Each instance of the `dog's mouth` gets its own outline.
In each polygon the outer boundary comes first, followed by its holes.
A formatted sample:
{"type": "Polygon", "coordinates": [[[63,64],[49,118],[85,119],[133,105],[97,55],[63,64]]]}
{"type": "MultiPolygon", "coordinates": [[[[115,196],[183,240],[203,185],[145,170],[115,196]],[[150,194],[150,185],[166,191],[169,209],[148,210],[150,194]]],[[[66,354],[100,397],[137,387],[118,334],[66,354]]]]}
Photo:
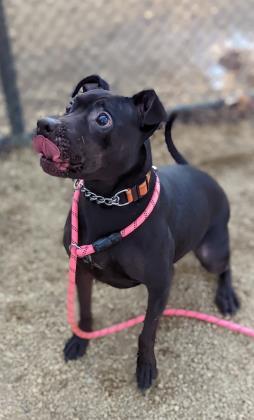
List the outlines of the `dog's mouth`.
{"type": "Polygon", "coordinates": [[[41,135],[36,135],[33,139],[33,146],[35,150],[40,156],[40,162],[42,167],[44,171],[52,175],[59,176],[67,176],[70,165],[69,158],[63,158],[61,151],[58,146],[49,139],[41,135]]]}

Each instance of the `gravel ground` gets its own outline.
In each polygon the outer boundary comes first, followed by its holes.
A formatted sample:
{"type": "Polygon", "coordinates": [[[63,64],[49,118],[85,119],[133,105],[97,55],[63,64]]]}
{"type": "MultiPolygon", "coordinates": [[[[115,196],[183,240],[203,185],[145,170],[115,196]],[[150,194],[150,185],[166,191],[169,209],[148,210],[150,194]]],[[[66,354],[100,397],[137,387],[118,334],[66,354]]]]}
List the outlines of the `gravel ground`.
{"type": "MultiPolygon", "coordinates": [[[[0,191],[1,202],[0,241],[1,286],[0,295],[1,314],[0,419],[16,420],[31,419],[41,420],[126,419],[178,419],[182,420],[239,419],[253,420],[254,413],[254,343],[248,338],[196,321],[180,319],[163,319],[160,324],[156,348],[160,376],[153,388],[143,395],[137,391],[134,376],[139,326],[115,335],[92,342],[85,358],[76,362],[65,364],[62,355],[63,344],[70,334],[65,315],[65,298],[68,266],[66,256],[61,244],[62,229],[69,206],[72,189],[70,182],[52,178],[42,172],[33,153],[27,149],[14,152],[1,160],[0,171],[1,178],[0,191]]],[[[213,127],[177,127],[174,134],[179,147],[191,161],[214,175],[227,191],[232,207],[232,218],[230,227],[232,242],[232,262],[235,285],[243,305],[234,320],[254,327],[254,269],[253,208],[254,204],[253,125],[244,121],[237,125],[213,127]]],[[[169,305],[217,314],[213,301],[216,285],[215,278],[202,269],[191,254],[177,264],[169,305]]],[[[94,291],[95,327],[107,325],[144,312],[146,303],[146,292],[142,287],[131,290],[118,290],[96,283],[94,291]]],[[[168,162],[168,156],[159,133],[153,142],[156,163],[168,162]]]]}

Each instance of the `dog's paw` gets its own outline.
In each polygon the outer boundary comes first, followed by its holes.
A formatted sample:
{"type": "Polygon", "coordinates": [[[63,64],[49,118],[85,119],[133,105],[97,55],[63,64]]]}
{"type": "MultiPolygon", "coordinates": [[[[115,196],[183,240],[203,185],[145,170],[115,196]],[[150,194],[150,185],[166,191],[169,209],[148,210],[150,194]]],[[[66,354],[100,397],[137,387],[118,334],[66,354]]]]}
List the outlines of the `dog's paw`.
{"type": "Polygon", "coordinates": [[[74,334],[66,343],[64,349],[64,358],[66,362],[70,360],[75,360],[82,357],[85,353],[89,342],[89,340],[83,339],[79,337],[74,334]]]}
{"type": "Polygon", "coordinates": [[[216,292],[215,302],[218,308],[223,315],[232,315],[236,313],[240,306],[240,303],[238,298],[233,288],[231,287],[218,287],[217,294],[216,292]]]}
{"type": "Polygon", "coordinates": [[[157,375],[156,361],[152,362],[148,361],[141,357],[138,357],[137,361],[136,376],[138,388],[142,391],[144,391],[151,387],[152,383],[156,379],[157,375]]]}

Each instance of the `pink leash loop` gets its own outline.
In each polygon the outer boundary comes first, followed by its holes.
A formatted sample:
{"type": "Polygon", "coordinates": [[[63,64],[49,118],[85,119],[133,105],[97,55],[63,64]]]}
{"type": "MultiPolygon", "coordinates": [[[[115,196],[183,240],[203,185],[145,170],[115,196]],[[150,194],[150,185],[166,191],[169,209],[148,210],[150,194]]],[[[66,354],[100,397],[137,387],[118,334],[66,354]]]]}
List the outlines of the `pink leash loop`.
{"type": "MultiPolygon", "coordinates": [[[[74,308],[75,296],[76,272],[77,258],[82,258],[96,252],[92,244],[80,246],[78,246],[78,205],[80,194],[80,189],[83,185],[83,181],[78,181],[75,186],[76,188],[73,195],[71,219],[72,231],[71,245],[70,248],[71,253],[69,263],[69,282],[67,294],[67,320],[74,334],[84,339],[93,339],[116,333],[144,322],[145,315],[141,315],[123,322],[98,330],[91,332],[84,331],[79,328],[75,320],[74,308]]],[[[246,327],[236,323],[203,313],[181,309],[166,309],[163,313],[164,316],[185,317],[195,319],[219,326],[229,330],[235,332],[254,338],[254,329],[246,327]]],[[[160,184],[158,176],[156,174],[156,183],[152,197],[145,211],[133,222],[128,226],[120,231],[122,238],[126,237],[139,227],[149,216],[152,212],[158,200],[160,192],[160,184]]]]}

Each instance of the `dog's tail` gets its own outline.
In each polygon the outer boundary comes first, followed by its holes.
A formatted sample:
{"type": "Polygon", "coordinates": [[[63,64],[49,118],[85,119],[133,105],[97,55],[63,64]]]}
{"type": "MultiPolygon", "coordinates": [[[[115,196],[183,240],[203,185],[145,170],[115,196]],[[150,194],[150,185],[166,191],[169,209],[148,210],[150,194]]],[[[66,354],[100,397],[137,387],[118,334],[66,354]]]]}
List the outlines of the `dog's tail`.
{"type": "Polygon", "coordinates": [[[177,110],[173,110],[169,115],[165,128],[165,138],[168,150],[177,164],[188,164],[187,160],[183,157],[177,149],[173,142],[171,134],[172,127],[174,122],[178,115],[178,114],[177,110]]]}

